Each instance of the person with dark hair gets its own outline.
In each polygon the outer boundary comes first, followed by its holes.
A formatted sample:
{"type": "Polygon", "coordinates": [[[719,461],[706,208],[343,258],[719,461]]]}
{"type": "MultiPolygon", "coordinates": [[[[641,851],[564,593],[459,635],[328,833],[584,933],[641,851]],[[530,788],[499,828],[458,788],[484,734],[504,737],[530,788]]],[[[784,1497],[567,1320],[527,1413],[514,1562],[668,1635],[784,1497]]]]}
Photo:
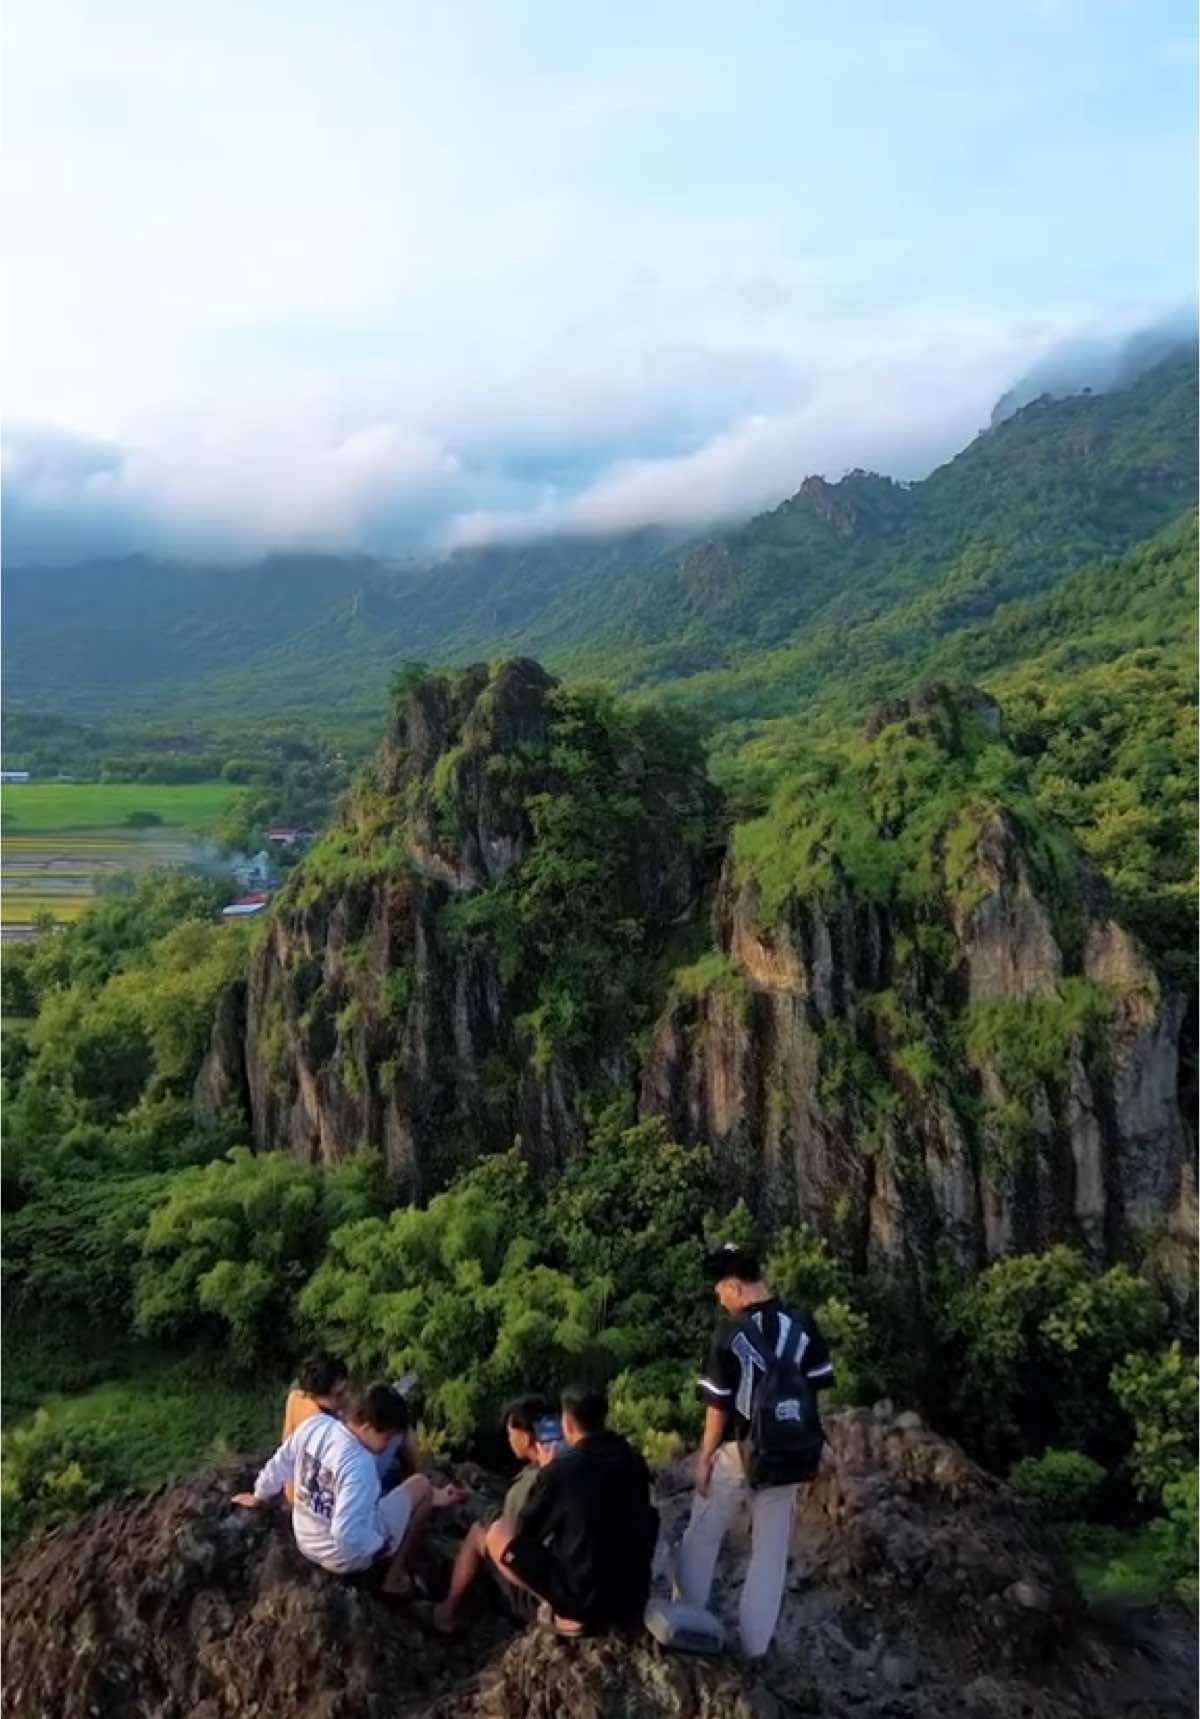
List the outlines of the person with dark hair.
{"type": "Polygon", "coordinates": [[[515,1585],[500,1571],[492,1555],[493,1545],[510,1540],[541,1470],[556,1458],[563,1439],[563,1427],[543,1397],[528,1394],[509,1403],[502,1412],[502,1422],[512,1454],[524,1465],[506,1493],[501,1511],[491,1518],[472,1525],[458,1551],[446,1599],[431,1612],[434,1627],[449,1635],[457,1628],[459,1608],[479,1574],[485,1568],[494,1572],[507,1608],[517,1623],[528,1623],[536,1611],[536,1601],[527,1589],[515,1585]]]}
{"type": "Polygon", "coordinates": [[[505,1577],[547,1604],[559,1634],[573,1636],[640,1624],[648,1597],[659,1518],[650,1501],[650,1473],[644,1461],[621,1436],[606,1429],[608,1402],[603,1390],[573,1386],[561,1393],[562,1427],[568,1450],[540,1473],[512,1532],[501,1521],[490,1532],[488,1551],[505,1577]]]}
{"type": "Polygon", "coordinates": [[[407,1566],[432,1509],[458,1502],[463,1493],[456,1487],[435,1488],[423,1474],[415,1475],[383,1495],[375,1457],[409,1424],[406,1400],[388,1384],[375,1384],[358,1393],[347,1406],[344,1422],[326,1408],[302,1421],[259,1473],[252,1492],[235,1495],[234,1503],[253,1509],[269,1503],[290,1481],[294,1484],[293,1529],[300,1552],[322,1567],[340,1576],[379,1567],[383,1592],[400,1598],[412,1591],[407,1566]]]}
{"type": "MultiPolygon", "coordinates": [[[[740,1503],[750,1499],[753,1549],[739,1603],[739,1628],[744,1653],[752,1659],[765,1653],[774,1634],[783,1595],[798,1479],[767,1485],[773,1471],[747,1473],[747,1459],[756,1464],[752,1422],[769,1374],[783,1365],[807,1404],[792,1400],[779,1404],[779,1421],[785,1437],[810,1403],[818,1458],[821,1437],[814,1394],[832,1381],[833,1369],[824,1339],[812,1316],[780,1303],[766,1283],[757,1250],[730,1242],[706,1256],[706,1270],[724,1314],[714,1333],[699,1391],[705,1405],[704,1433],[696,1461],[696,1492],[691,1516],[676,1557],[676,1582],[680,1596],[687,1604],[706,1608],[722,1540],[740,1503]]],[[[773,1472],[789,1473],[786,1460],[773,1472]]]]}
{"type": "MultiPolygon", "coordinates": [[[[298,1370],[297,1377],[287,1396],[280,1443],[285,1443],[298,1426],[313,1415],[324,1411],[340,1416],[345,1406],[349,1390],[348,1370],[341,1359],[322,1351],[306,1358],[298,1370]]],[[[289,1505],[294,1501],[294,1489],[290,1482],[285,1490],[289,1505]]]]}

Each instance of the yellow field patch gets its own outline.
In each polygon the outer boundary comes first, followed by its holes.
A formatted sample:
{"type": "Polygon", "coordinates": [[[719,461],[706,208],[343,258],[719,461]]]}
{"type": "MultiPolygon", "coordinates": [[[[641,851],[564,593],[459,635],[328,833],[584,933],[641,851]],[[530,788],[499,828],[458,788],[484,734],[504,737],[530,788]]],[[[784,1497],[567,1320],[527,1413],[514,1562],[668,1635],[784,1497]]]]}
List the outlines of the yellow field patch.
{"type": "Polygon", "coordinates": [[[40,911],[49,911],[58,921],[73,922],[78,920],[93,901],[94,897],[61,896],[49,898],[18,894],[6,890],[0,901],[0,924],[18,924],[31,922],[40,911]]]}

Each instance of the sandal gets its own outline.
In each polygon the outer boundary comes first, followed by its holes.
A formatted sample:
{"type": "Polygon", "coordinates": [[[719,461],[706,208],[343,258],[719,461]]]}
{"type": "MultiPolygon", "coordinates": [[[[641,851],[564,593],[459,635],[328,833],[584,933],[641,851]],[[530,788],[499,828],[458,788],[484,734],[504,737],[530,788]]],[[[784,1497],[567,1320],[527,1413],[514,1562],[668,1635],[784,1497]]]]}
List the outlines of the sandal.
{"type": "Polygon", "coordinates": [[[434,1633],[450,1639],[462,1632],[463,1625],[461,1619],[454,1619],[450,1624],[440,1620],[438,1614],[442,1610],[441,1606],[428,1600],[420,1600],[413,1606],[413,1615],[422,1625],[434,1633]]]}

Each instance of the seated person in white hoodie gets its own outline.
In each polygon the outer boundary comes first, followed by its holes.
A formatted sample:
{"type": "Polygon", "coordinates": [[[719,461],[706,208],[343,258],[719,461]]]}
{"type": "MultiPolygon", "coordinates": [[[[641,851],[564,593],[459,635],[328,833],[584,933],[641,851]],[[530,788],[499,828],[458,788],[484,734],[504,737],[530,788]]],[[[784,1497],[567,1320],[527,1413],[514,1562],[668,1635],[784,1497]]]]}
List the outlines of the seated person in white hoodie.
{"type": "Polygon", "coordinates": [[[412,1591],[407,1567],[432,1509],[458,1502],[463,1495],[454,1485],[436,1489],[424,1474],[415,1474],[387,1493],[382,1493],[377,1458],[408,1425],[407,1403],[391,1386],[376,1383],[354,1396],[343,1421],[324,1410],[307,1418],[294,1430],[259,1473],[253,1492],[235,1495],[234,1502],[250,1509],[267,1504],[290,1482],[294,1487],[292,1517],[297,1546],[306,1557],[334,1574],[346,1575],[385,1566],[382,1591],[400,1597],[412,1591]]]}

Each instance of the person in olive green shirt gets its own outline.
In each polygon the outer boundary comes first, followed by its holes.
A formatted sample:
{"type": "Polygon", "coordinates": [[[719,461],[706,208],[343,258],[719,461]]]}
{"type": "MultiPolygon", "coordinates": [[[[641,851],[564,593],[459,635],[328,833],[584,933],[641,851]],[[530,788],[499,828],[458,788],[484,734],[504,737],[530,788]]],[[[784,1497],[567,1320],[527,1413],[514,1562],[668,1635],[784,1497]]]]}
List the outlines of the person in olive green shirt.
{"type": "Polygon", "coordinates": [[[492,1568],[506,1604],[518,1622],[529,1622],[536,1613],[537,1599],[525,1589],[516,1586],[495,1570],[490,1542],[497,1528],[503,1526],[507,1542],[542,1469],[553,1460],[563,1439],[561,1424],[542,1397],[530,1395],[510,1403],[503,1412],[503,1423],[512,1453],[525,1465],[507,1491],[501,1512],[490,1520],[472,1525],[457,1555],[446,1599],[431,1612],[435,1628],[450,1634],[457,1628],[459,1608],[483,1567],[492,1568]]]}

